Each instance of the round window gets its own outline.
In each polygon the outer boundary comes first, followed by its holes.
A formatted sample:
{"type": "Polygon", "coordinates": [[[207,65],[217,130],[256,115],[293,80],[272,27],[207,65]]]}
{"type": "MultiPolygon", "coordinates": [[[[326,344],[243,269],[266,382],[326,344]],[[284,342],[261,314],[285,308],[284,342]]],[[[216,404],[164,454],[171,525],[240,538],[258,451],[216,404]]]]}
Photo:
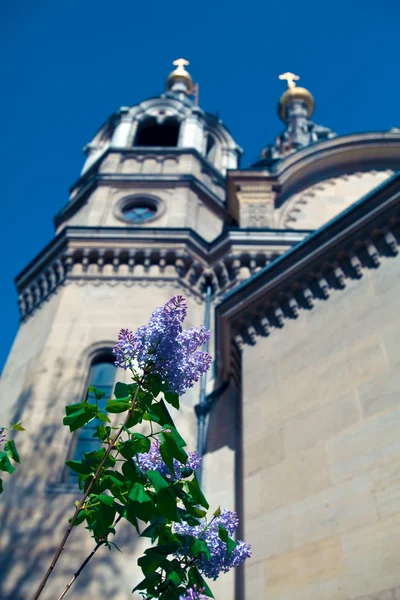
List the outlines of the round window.
{"type": "Polygon", "coordinates": [[[117,205],[115,214],[118,218],[135,225],[144,223],[148,221],[153,220],[159,217],[163,211],[163,204],[161,200],[150,197],[135,197],[133,198],[125,199],[117,205]]]}
{"type": "Polygon", "coordinates": [[[134,205],[129,205],[123,208],[122,213],[125,220],[136,223],[140,223],[154,217],[157,211],[156,207],[151,205],[147,203],[142,202],[134,205]]]}

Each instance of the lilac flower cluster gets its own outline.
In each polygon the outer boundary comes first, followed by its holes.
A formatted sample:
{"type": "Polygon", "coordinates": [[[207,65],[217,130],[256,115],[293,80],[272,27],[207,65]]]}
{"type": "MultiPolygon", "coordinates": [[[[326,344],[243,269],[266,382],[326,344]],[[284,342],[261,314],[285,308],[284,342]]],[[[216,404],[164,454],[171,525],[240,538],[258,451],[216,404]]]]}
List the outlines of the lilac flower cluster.
{"type": "Polygon", "coordinates": [[[4,442],[6,438],[6,434],[5,429],[6,428],[0,427],[0,444],[1,446],[4,442]]]}
{"type": "MultiPolygon", "coordinates": [[[[197,566],[204,575],[215,580],[216,580],[221,572],[226,572],[235,567],[251,556],[251,546],[242,541],[238,541],[236,546],[231,553],[229,557],[227,556],[226,543],[219,538],[218,531],[219,526],[224,527],[229,535],[232,537],[239,524],[237,514],[226,509],[222,509],[220,515],[212,520],[209,526],[201,525],[192,527],[185,523],[174,523],[176,533],[190,536],[201,539],[206,543],[211,555],[211,559],[202,558],[198,561],[197,566]]],[[[183,551],[188,552],[187,548],[183,551]]]]}
{"type": "Polygon", "coordinates": [[[182,469],[186,468],[194,471],[198,469],[202,460],[195,451],[188,453],[188,457],[186,465],[182,465],[178,460],[174,459],[173,460],[175,475],[173,475],[168,467],[164,462],[161,456],[159,440],[152,442],[149,452],[138,454],[138,457],[132,458],[144,475],[149,470],[156,470],[162,475],[166,477],[171,481],[179,481],[182,477],[182,469]]]}
{"type": "Polygon", "coordinates": [[[207,353],[198,350],[209,338],[210,332],[203,327],[195,327],[182,331],[182,324],[187,314],[187,307],[186,300],[181,296],[174,296],[164,305],[153,311],[148,324],[139,327],[135,334],[127,329],[122,329],[119,334],[117,343],[113,351],[116,365],[125,369],[130,368],[135,359],[141,369],[147,372],[158,373],[167,384],[170,391],[181,395],[199,379],[209,368],[211,364],[211,356],[207,353]]]}
{"type": "Polygon", "coordinates": [[[198,591],[196,584],[195,585],[194,583],[193,588],[188,588],[183,595],[180,596],[179,600],[209,600],[209,597],[203,594],[204,588],[200,588],[198,591]]]}

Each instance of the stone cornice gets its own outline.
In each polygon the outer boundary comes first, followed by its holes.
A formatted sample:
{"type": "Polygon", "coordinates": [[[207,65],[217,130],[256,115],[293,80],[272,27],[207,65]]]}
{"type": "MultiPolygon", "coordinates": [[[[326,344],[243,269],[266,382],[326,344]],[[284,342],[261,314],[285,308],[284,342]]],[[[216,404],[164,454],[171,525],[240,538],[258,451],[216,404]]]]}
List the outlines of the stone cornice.
{"type": "Polygon", "coordinates": [[[230,369],[232,344],[239,346],[256,343],[257,337],[267,335],[270,327],[282,327],[287,319],[295,318],[301,308],[312,308],[314,300],[318,298],[328,298],[330,288],[343,288],[346,284],[346,278],[361,278],[364,268],[375,268],[379,265],[381,256],[395,256],[398,252],[400,213],[400,173],[398,173],[306,239],[226,295],[216,309],[216,323],[217,347],[220,352],[217,362],[221,373],[230,369]]]}
{"type": "Polygon", "coordinates": [[[16,278],[22,317],[28,316],[50,295],[67,281],[75,281],[81,284],[86,282],[131,285],[135,282],[157,282],[161,285],[167,281],[175,280],[201,298],[204,292],[205,284],[211,282],[217,295],[221,295],[263,267],[269,262],[302,240],[309,233],[297,231],[241,230],[227,229],[213,242],[207,242],[191,229],[107,227],[66,227],[16,278]]]}

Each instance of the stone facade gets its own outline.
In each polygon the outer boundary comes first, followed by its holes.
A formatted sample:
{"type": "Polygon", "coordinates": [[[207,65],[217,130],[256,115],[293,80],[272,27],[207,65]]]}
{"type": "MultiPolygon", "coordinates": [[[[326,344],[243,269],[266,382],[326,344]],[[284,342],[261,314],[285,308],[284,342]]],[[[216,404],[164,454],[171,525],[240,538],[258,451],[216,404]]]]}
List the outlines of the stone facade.
{"type": "Polygon", "coordinates": [[[400,276],[400,260],[387,258],[378,269],[368,271],[361,280],[353,280],[344,291],[335,290],[327,301],[320,300],[311,311],[303,311],[282,330],[275,329],[268,338],[262,339],[253,347],[246,346],[243,352],[243,443],[245,538],[253,544],[254,557],[246,567],[246,598],[299,599],[309,598],[351,600],[367,597],[391,598],[400,584],[398,565],[400,558],[400,499],[398,482],[400,459],[400,418],[399,357],[400,322],[398,311],[398,283],[400,276]]]}
{"type": "MultiPolygon", "coordinates": [[[[396,296],[400,270],[398,257],[399,179],[390,175],[400,167],[400,132],[396,131],[338,137],[329,130],[305,121],[310,134],[294,145],[293,118],[280,143],[251,168],[239,169],[240,149],[220,119],[195,106],[189,96],[191,78],[181,74],[175,88],[170,75],[167,93],[132,107],[122,107],[100,129],[85,149],[87,158],[79,180],[71,187],[70,202],[55,216],[56,237],[16,278],[22,322],[1,379],[0,423],[22,419],[27,431],[17,440],[23,462],[6,487],[1,503],[0,562],[0,597],[6,600],[27,600],[47,566],[79,493],[66,476],[64,463],[71,453],[71,436],[61,424],[65,405],[83,397],[92,359],[114,345],[119,328],[143,325],[152,309],[179,292],[188,297],[190,326],[203,323],[207,288],[212,290],[211,317],[213,368],[207,380],[209,411],[203,483],[212,507],[225,506],[238,510],[242,524],[239,536],[253,544],[253,556],[244,569],[220,578],[213,586],[216,600],[304,600],[387,600],[399,597],[399,443],[399,338],[396,296]]],[[[123,527],[116,540],[124,554],[100,552],[69,593],[70,600],[127,600],[140,575],[134,563],[144,546],[123,527]]],[[[92,547],[92,539],[78,527],[47,586],[44,598],[56,597],[92,547]]],[[[198,386],[184,396],[178,423],[191,448],[196,446],[195,406],[199,400],[198,386]]],[[[305,110],[298,97],[295,108],[305,110]]]]}

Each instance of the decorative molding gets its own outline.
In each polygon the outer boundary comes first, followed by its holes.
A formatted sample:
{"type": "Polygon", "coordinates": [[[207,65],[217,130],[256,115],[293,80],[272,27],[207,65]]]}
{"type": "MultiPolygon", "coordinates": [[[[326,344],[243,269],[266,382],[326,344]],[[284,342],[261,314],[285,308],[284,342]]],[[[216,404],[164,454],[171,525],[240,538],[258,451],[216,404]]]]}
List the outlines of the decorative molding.
{"type": "Polygon", "coordinates": [[[391,230],[376,232],[374,243],[368,239],[354,244],[353,248],[348,250],[337,257],[339,262],[329,259],[324,266],[315,266],[307,271],[297,275],[296,279],[290,284],[273,292],[270,298],[263,298],[262,303],[251,307],[248,312],[235,319],[232,331],[232,339],[240,349],[245,345],[255,345],[258,338],[268,336],[271,328],[282,328],[288,320],[297,318],[301,309],[312,309],[318,300],[328,300],[331,290],[336,289],[344,290],[348,279],[360,279],[366,270],[380,267],[382,257],[392,257],[397,255],[400,236],[400,229],[398,225],[391,230]]]}
{"type": "Polygon", "coordinates": [[[226,230],[214,242],[209,243],[189,229],[143,228],[138,227],[112,228],[71,227],[63,230],[22,272],[16,279],[21,315],[23,319],[27,317],[62,286],[72,282],[76,285],[123,285],[127,287],[135,285],[154,285],[160,287],[174,282],[201,300],[207,284],[211,282],[217,297],[221,297],[239,283],[259,271],[272,260],[303,239],[308,232],[250,231],[226,230]]]}
{"type": "Polygon", "coordinates": [[[381,262],[397,255],[400,237],[400,175],[395,175],[288,252],[227,294],[216,308],[216,346],[220,354],[217,360],[219,369],[218,378],[225,378],[231,366],[233,344],[241,349],[246,345],[255,345],[259,338],[267,336],[272,328],[283,328],[288,320],[296,319],[301,310],[311,310],[319,300],[327,300],[334,289],[343,290],[348,280],[361,278],[366,270],[379,268],[381,262]]]}

